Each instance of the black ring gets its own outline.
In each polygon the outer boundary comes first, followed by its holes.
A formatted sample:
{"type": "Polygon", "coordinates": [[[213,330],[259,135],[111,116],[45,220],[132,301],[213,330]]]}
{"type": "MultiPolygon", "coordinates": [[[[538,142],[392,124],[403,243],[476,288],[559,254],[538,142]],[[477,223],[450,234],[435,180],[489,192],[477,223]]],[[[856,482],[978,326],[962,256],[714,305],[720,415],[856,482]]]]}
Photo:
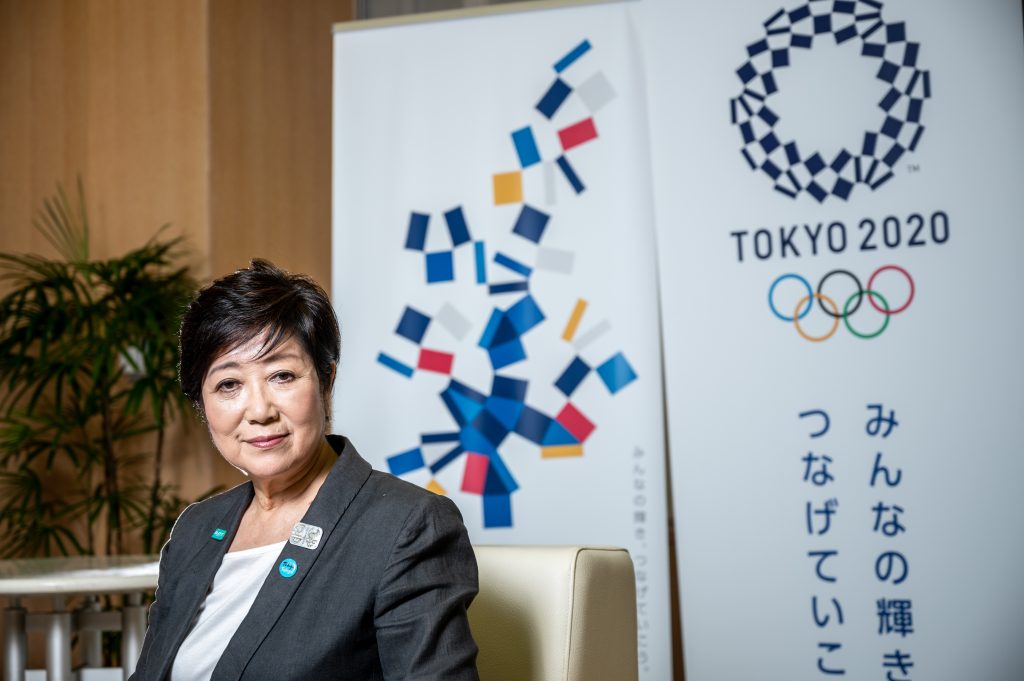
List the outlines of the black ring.
{"type": "Polygon", "coordinates": [[[819,307],[827,314],[832,317],[838,319],[842,319],[856,312],[863,301],[864,294],[864,290],[858,278],[850,271],[843,269],[836,269],[829,272],[822,277],[817,288],[817,293],[821,295],[824,284],[829,278],[835,274],[844,274],[853,279],[857,286],[858,292],[858,297],[856,305],[850,310],[837,315],[828,309],[820,298],[817,299],[819,307]]]}

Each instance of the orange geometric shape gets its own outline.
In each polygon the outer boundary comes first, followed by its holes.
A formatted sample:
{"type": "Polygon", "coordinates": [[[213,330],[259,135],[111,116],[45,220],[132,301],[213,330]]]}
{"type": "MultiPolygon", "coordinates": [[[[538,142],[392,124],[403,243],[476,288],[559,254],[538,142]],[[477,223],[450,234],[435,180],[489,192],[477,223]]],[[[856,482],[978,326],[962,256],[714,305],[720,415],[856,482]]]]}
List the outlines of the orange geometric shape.
{"type": "Polygon", "coordinates": [[[562,446],[541,447],[541,454],[543,458],[554,458],[575,457],[583,455],[583,449],[582,445],[566,445],[562,446]]]}
{"type": "Polygon", "coordinates": [[[493,175],[493,183],[494,201],[495,205],[500,205],[514,203],[521,203],[523,200],[522,177],[521,171],[515,171],[504,173],[497,173],[493,175]]]}
{"type": "Polygon", "coordinates": [[[584,312],[588,304],[583,298],[578,299],[562,334],[562,339],[568,342],[572,341],[576,332],[584,312]]]}
{"type": "Polygon", "coordinates": [[[435,480],[431,479],[429,483],[427,484],[426,489],[438,495],[447,496],[446,490],[435,480]]]}

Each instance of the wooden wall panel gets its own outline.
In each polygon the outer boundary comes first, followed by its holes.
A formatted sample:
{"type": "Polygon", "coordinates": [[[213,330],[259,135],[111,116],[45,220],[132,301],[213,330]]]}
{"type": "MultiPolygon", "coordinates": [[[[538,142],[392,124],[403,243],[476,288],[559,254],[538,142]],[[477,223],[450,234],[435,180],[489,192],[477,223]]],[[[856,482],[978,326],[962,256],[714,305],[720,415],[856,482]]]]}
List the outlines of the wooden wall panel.
{"type": "Polygon", "coordinates": [[[0,0],[0,131],[4,147],[0,159],[0,251],[50,252],[45,241],[31,227],[31,218],[45,197],[53,194],[58,180],[70,189],[81,174],[91,207],[93,257],[111,256],[144,243],[162,224],[172,223],[172,233],[187,235],[198,270],[205,275],[209,248],[208,124],[206,0],[182,0],[171,3],[124,0],[0,0]]]}
{"type": "Polygon", "coordinates": [[[211,270],[218,275],[245,265],[253,257],[265,257],[290,270],[308,273],[330,291],[331,72],[332,23],[352,19],[352,0],[210,0],[211,166],[211,270]]]}

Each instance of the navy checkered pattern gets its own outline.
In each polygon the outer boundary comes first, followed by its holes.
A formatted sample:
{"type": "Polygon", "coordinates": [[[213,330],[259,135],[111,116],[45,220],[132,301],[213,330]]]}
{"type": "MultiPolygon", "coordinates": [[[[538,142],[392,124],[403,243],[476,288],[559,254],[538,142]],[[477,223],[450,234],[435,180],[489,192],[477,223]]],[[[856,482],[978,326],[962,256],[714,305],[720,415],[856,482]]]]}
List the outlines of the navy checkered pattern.
{"type": "Polygon", "coordinates": [[[881,16],[882,3],[875,0],[827,1],[813,0],[791,11],[780,10],[765,22],[765,37],[747,47],[748,60],[735,72],[743,84],[742,93],[731,101],[732,123],[739,128],[743,142],[741,153],[751,168],[766,173],[773,181],[775,190],[794,198],[804,190],[821,203],[831,196],[847,199],[855,185],[864,184],[874,190],[893,177],[893,168],[906,152],[915,150],[924,131],[921,116],[924,100],[930,98],[930,73],[918,67],[919,44],[907,41],[904,23],[885,23],[881,16]],[[841,149],[830,159],[815,151],[801,150],[795,140],[779,140],[774,130],[779,118],[769,106],[771,97],[779,93],[773,70],[788,66],[795,51],[811,49],[815,39],[830,34],[838,45],[858,37],[861,42],[861,55],[880,62],[876,77],[886,85],[886,93],[878,104],[883,116],[879,130],[865,132],[860,150],[841,149]]]}

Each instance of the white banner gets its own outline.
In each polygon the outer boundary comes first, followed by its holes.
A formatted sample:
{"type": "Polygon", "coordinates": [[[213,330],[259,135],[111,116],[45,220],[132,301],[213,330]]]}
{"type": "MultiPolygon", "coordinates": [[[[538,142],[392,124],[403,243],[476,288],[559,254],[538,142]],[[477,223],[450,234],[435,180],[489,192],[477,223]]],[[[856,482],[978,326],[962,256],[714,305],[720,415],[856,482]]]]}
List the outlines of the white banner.
{"type": "Polygon", "coordinates": [[[637,573],[641,678],[660,681],[671,676],[665,481],[655,257],[644,95],[638,53],[623,5],[604,4],[345,30],[335,34],[333,292],[342,325],[343,353],[335,404],[335,429],[348,435],[376,467],[450,496],[461,508],[474,543],[587,543],[620,545],[630,549],[637,573]]]}
{"type": "Polygon", "coordinates": [[[646,0],[637,7],[648,72],[672,467],[687,681],[844,678],[1014,681],[1024,678],[1024,522],[1020,486],[1024,476],[1022,320],[1014,296],[1023,291],[1024,137],[1024,72],[1020,4],[1014,0],[973,2],[959,0],[822,2],[763,0],[701,4],[646,0]]]}

